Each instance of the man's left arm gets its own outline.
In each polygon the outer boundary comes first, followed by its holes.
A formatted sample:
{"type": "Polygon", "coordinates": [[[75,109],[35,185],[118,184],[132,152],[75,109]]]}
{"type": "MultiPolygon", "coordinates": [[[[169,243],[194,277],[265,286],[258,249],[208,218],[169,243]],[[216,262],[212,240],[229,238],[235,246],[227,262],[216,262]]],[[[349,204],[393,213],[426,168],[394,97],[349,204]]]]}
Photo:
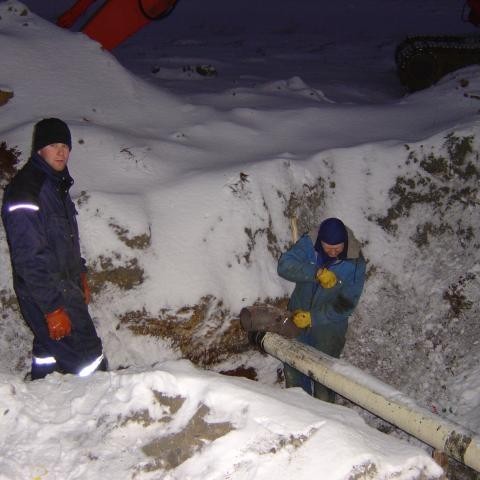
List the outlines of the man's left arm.
{"type": "Polygon", "coordinates": [[[347,278],[342,281],[341,284],[337,285],[338,292],[332,299],[327,308],[326,316],[333,321],[337,320],[338,321],[349,317],[353,312],[359,301],[362,292],[365,280],[366,267],[364,257],[359,257],[355,262],[354,268],[347,278]]]}

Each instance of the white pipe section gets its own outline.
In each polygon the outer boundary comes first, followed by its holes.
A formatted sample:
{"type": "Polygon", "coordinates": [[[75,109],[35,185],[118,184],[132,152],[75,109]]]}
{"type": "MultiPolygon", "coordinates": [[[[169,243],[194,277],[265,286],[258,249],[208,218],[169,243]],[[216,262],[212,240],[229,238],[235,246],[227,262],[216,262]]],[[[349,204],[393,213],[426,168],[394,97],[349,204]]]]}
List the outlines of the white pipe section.
{"type": "Polygon", "coordinates": [[[331,357],[313,348],[271,332],[256,332],[250,335],[250,339],[265,351],[362,407],[428,444],[472,468],[480,473],[480,436],[455,423],[445,419],[417,405],[414,400],[390,386],[342,360],[331,357]]]}

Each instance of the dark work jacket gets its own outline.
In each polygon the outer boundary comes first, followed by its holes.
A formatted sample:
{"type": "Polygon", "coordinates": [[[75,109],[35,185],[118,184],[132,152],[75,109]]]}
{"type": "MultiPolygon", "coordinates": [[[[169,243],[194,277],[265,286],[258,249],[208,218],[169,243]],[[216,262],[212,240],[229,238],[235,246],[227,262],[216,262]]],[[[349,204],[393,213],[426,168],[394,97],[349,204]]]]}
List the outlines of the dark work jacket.
{"type": "Polygon", "coordinates": [[[61,172],[56,172],[38,154],[34,154],[5,189],[1,214],[7,236],[12,266],[14,287],[18,296],[27,298],[35,302],[44,313],[49,313],[60,307],[65,305],[64,288],[65,283],[80,285],[80,273],[85,270],[85,260],[81,257],[75,207],[69,195],[69,189],[74,184],[67,168],[61,172]]]}

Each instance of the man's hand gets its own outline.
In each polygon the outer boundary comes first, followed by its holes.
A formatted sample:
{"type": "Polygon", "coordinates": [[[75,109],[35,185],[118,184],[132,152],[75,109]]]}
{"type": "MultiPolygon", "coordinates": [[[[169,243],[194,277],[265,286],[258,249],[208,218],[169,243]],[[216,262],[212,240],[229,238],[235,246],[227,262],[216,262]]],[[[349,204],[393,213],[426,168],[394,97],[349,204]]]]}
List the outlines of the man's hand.
{"type": "Polygon", "coordinates": [[[87,276],[86,272],[82,272],[81,275],[81,283],[84,295],[84,301],[87,306],[90,303],[91,299],[91,292],[88,283],[87,276]]]}
{"type": "Polygon", "coordinates": [[[50,338],[57,341],[61,339],[66,336],[70,335],[71,331],[71,322],[68,314],[62,306],[54,311],[45,315],[46,320],[50,338]]]}
{"type": "Polygon", "coordinates": [[[316,275],[316,279],[320,284],[322,287],[327,289],[331,288],[335,286],[337,282],[337,279],[335,273],[325,268],[323,268],[318,270],[316,275]]]}
{"type": "Polygon", "coordinates": [[[293,321],[298,328],[304,328],[311,327],[312,322],[311,321],[311,315],[309,311],[299,310],[295,310],[293,313],[293,321]]]}

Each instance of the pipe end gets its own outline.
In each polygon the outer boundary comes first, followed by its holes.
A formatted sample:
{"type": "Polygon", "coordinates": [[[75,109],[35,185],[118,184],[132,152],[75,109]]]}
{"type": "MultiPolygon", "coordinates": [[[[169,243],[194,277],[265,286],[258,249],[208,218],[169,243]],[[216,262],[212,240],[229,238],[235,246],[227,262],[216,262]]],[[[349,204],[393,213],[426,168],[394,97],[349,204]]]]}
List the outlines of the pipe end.
{"type": "Polygon", "coordinates": [[[249,332],[248,333],[248,337],[250,344],[256,346],[263,352],[265,352],[265,351],[263,347],[263,341],[266,334],[266,332],[256,331],[251,331],[249,332]]]}

